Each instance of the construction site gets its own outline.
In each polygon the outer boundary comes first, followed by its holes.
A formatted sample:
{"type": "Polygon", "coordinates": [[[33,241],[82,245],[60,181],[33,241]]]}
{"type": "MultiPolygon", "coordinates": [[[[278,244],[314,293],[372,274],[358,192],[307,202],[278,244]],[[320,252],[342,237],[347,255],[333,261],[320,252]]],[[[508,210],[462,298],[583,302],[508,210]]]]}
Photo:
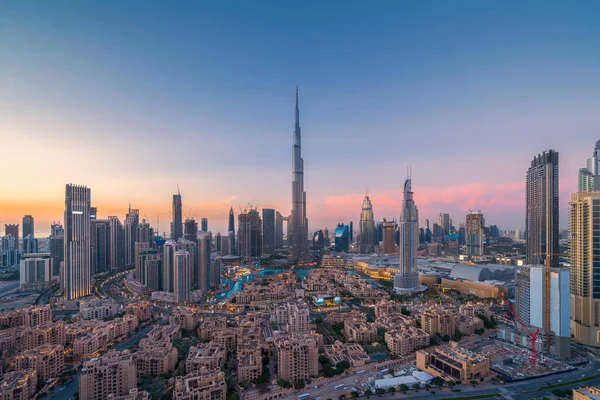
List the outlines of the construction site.
{"type": "Polygon", "coordinates": [[[500,375],[512,380],[519,380],[532,378],[569,371],[575,368],[562,362],[546,357],[537,357],[536,365],[532,365],[532,354],[531,350],[508,343],[492,339],[476,342],[468,346],[469,349],[490,360],[490,369],[500,375]]]}

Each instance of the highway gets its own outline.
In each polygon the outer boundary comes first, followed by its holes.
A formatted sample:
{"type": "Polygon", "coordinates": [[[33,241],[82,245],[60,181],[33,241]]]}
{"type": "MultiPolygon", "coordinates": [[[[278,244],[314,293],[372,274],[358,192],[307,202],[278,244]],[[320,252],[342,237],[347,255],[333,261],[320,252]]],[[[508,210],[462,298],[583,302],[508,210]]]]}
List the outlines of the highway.
{"type": "Polygon", "coordinates": [[[60,390],[60,386],[57,385],[55,392],[50,394],[50,399],[55,400],[67,400],[74,399],[75,395],[79,390],[78,380],[78,376],[75,374],[73,381],[69,383],[65,386],[63,390],[60,390]]]}

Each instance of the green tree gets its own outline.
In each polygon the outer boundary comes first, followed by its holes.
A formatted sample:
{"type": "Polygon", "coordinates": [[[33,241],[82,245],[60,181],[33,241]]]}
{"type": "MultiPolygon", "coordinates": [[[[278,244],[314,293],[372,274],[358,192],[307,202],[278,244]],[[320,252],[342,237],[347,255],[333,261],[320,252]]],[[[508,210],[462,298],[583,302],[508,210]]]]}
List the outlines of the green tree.
{"type": "Polygon", "coordinates": [[[564,390],[558,389],[554,389],[550,392],[555,396],[561,398],[566,396],[566,394],[564,390]]]}
{"type": "Polygon", "coordinates": [[[446,334],[442,336],[442,341],[447,342],[451,341],[450,340],[450,336],[447,334],[446,334]]]}
{"type": "Polygon", "coordinates": [[[388,392],[391,393],[395,393],[396,389],[396,388],[392,386],[388,388],[388,392]]]}
{"type": "Polygon", "coordinates": [[[380,395],[385,393],[385,390],[381,388],[377,388],[376,390],[376,394],[380,395]]]}
{"type": "Polygon", "coordinates": [[[403,384],[400,385],[400,390],[403,392],[405,392],[409,390],[409,387],[407,385],[403,384]]]}
{"type": "Polygon", "coordinates": [[[354,398],[358,398],[359,397],[359,393],[355,391],[353,391],[351,392],[351,396],[354,400],[354,398]]]}
{"type": "Polygon", "coordinates": [[[463,335],[462,334],[458,329],[456,329],[454,334],[453,339],[455,342],[459,342],[462,338],[463,335]]]}
{"type": "Polygon", "coordinates": [[[416,383],[411,386],[416,390],[420,389],[420,385],[416,383]]]}
{"type": "Polygon", "coordinates": [[[365,394],[367,397],[372,395],[373,394],[371,390],[372,389],[367,389],[365,392],[365,394]]]}

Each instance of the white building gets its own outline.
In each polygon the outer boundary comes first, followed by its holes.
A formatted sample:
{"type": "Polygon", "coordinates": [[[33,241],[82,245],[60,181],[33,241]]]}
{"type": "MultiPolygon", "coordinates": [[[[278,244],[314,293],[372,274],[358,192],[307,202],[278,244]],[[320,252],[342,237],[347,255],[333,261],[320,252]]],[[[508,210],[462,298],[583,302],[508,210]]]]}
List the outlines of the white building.
{"type": "Polygon", "coordinates": [[[25,258],[20,261],[20,281],[21,285],[28,283],[47,281],[51,280],[50,261],[50,257],[37,257],[33,258],[25,258]]]}

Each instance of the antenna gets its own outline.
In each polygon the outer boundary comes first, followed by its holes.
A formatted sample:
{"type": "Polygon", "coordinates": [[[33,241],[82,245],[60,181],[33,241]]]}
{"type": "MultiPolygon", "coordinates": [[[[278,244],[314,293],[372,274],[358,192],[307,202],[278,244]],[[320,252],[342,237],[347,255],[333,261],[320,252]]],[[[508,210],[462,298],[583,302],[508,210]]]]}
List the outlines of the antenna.
{"type": "Polygon", "coordinates": [[[179,184],[177,184],[178,195],[180,195],[180,193],[179,184]]]}

